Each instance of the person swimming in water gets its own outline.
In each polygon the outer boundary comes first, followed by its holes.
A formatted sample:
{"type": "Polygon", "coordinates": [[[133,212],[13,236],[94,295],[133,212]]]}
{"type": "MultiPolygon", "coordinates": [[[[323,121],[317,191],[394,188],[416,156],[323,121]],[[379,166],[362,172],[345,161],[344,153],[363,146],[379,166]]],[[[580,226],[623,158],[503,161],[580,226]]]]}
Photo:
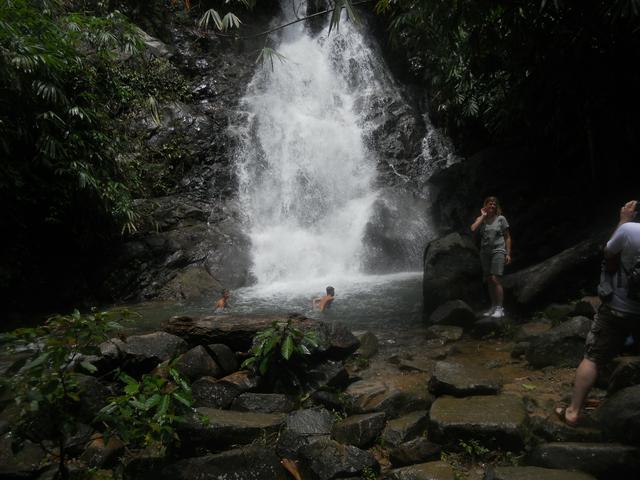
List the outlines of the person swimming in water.
{"type": "Polygon", "coordinates": [[[222,290],[222,294],[221,298],[219,298],[215,304],[215,311],[220,311],[226,309],[228,306],[228,300],[230,297],[230,292],[226,289],[222,290]]]}
{"type": "Polygon", "coordinates": [[[318,307],[320,311],[324,311],[331,306],[335,296],[335,289],[331,286],[326,286],[326,295],[313,299],[312,302],[313,308],[318,307]]]}

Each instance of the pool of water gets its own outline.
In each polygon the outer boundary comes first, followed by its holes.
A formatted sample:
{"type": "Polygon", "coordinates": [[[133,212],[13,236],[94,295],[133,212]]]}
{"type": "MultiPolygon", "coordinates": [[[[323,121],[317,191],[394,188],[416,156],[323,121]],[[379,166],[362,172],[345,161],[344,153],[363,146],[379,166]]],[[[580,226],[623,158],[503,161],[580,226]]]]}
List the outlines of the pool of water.
{"type": "MultiPolygon", "coordinates": [[[[341,321],[354,330],[370,330],[380,332],[418,328],[422,326],[422,272],[406,272],[391,275],[363,276],[335,279],[322,279],[300,283],[247,287],[232,291],[229,306],[224,313],[241,315],[299,313],[308,317],[328,321],[341,321]],[[324,290],[327,285],[333,285],[336,291],[335,299],[330,309],[322,312],[312,309],[312,298],[324,295],[324,290]]],[[[158,329],[162,322],[175,315],[204,316],[215,315],[213,306],[217,298],[215,294],[210,298],[186,302],[150,302],[126,306],[130,310],[141,315],[133,322],[132,329],[138,331],[148,331],[158,329]]]]}

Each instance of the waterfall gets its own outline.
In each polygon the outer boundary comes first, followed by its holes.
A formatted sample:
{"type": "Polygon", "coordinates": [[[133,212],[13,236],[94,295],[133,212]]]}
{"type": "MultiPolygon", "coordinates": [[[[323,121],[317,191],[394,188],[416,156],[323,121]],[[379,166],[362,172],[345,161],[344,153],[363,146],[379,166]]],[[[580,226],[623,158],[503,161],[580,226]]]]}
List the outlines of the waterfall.
{"type": "Polygon", "coordinates": [[[373,128],[370,112],[380,92],[394,95],[394,87],[383,64],[354,25],[343,18],[339,31],[311,33],[303,23],[287,28],[275,49],[285,60],[274,59],[274,67],[258,68],[241,103],[246,120],[235,159],[239,184],[239,199],[246,218],[246,229],[252,241],[253,273],[258,285],[296,286],[315,285],[362,277],[366,260],[365,232],[380,194],[377,182],[377,156],[366,144],[367,133],[373,128]]]}

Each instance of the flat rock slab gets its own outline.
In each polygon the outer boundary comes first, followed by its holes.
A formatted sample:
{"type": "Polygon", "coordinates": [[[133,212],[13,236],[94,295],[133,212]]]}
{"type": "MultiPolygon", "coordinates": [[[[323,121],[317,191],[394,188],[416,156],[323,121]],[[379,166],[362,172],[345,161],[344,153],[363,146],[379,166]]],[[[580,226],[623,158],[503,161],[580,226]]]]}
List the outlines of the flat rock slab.
{"type": "Polygon", "coordinates": [[[376,413],[362,414],[350,416],[334,425],[332,432],[332,438],[340,443],[353,445],[362,448],[366,448],[372,445],[380,434],[385,426],[386,415],[381,411],[376,413]]]}
{"type": "Polygon", "coordinates": [[[461,439],[476,439],[482,444],[489,447],[498,447],[510,450],[522,448],[524,441],[524,433],[528,418],[523,402],[520,398],[509,395],[498,395],[494,396],[478,396],[462,398],[448,397],[440,397],[432,404],[430,412],[430,438],[437,443],[445,443],[456,447],[461,439]]]}
{"type": "Polygon", "coordinates": [[[529,466],[530,467],[496,467],[495,469],[487,471],[485,476],[485,480],[596,480],[596,478],[588,474],[580,472],[529,466]]]}
{"type": "Polygon", "coordinates": [[[496,371],[479,366],[462,365],[457,363],[439,361],[436,364],[433,375],[429,382],[429,390],[436,395],[451,395],[460,397],[478,395],[491,395],[496,394],[501,390],[502,384],[502,378],[496,371]]]}
{"type": "Polygon", "coordinates": [[[350,384],[345,393],[349,399],[349,407],[350,413],[360,413],[383,412],[387,415],[387,418],[393,418],[404,413],[408,413],[414,411],[428,409],[431,404],[432,399],[428,392],[424,388],[424,394],[401,391],[391,387],[385,383],[377,380],[363,380],[350,384]]]}
{"type": "Polygon", "coordinates": [[[133,369],[137,372],[144,372],[153,369],[157,364],[171,359],[188,349],[188,344],[180,337],[164,332],[154,332],[143,335],[136,335],[128,337],[125,342],[111,344],[117,346],[120,350],[120,354],[129,370],[133,369]]]}
{"type": "Polygon", "coordinates": [[[226,451],[222,453],[180,460],[163,468],[154,478],[158,480],[228,479],[257,480],[286,480],[290,479],[289,473],[281,466],[280,460],[272,449],[254,446],[226,451]]]}
{"type": "Polygon", "coordinates": [[[531,429],[535,435],[549,442],[601,442],[603,439],[602,431],[594,426],[585,426],[571,427],[562,422],[554,413],[551,417],[545,418],[534,416],[530,417],[531,429]]]}
{"type": "Polygon", "coordinates": [[[222,449],[234,444],[247,444],[271,434],[277,433],[284,422],[285,414],[270,414],[250,412],[240,412],[202,407],[195,410],[206,419],[204,423],[196,415],[189,419],[187,423],[180,425],[177,429],[183,444],[187,446],[211,449],[222,449]]]}
{"type": "Polygon", "coordinates": [[[436,461],[434,462],[429,462],[396,469],[389,472],[382,478],[385,480],[454,480],[457,478],[451,466],[444,462],[440,461],[436,461]]]}
{"type": "Polygon", "coordinates": [[[417,411],[389,421],[384,429],[382,435],[385,445],[387,445],[395,447],[414,438],[425,431],[429,423],[428,411],[425,410],[421,411],[417,411]]]}
{"type": "Polygon", "coordinates": [[[429,322],[434,325],[448,325],[457,326],[463,328],[467,328],[472,326],[476,319],[474,312],[463,300],[451,300],[440,305],[429,317],[429,322]]]}
{"type": "Polygon", "coordinates": [[[559,442],[537,445],[526,460],[528,464],[542,467],[583,471],[598,477],[617,478],[640,478],[640,451],[635,447],[613,443],[590,443],[568,442],[559,442]]]}
{"type": "Polygon", "coordinates": [[[192,345],[224,344],[236,351],[246,351],[251,347],[253,339],[256,333],[269,327],[275,322],[285,323],[289,321],[294,325],[304,331],[313,330],[318,334],[319,346],[311,351],[315,355],[335,359],[344,359],[357,350],[360,344],[358,340],[345,325],[338,322],[327,323],[307,318],[296,313],[288,316],[228,315],[221,315],[199,318],[184,316],[171,317],[164,327],[164,331],[180,337],[192,345]]]}

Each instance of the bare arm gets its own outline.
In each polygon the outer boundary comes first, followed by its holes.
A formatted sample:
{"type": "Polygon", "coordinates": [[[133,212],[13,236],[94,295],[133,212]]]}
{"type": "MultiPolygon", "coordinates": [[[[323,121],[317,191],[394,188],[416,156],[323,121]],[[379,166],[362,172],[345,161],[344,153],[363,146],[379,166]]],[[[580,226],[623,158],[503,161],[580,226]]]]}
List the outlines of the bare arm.
{"type": "MultiPolygon", "coordinates": [[[[616,260],[619,255],[622,246],[619,241],[615,241],[614,238],[618,237],[616,233],[619,227],[628,222],[632,221],[636,215],[636,209],[637,201],[633,200],[626,203],[621,209],[619,215],[619,221],[616,230],[605,247],[604,254],[606,260],[616,260]]],[[[609,268],[609,261],[607,265],[609,268]]]]}
{"type": "Polygon", "coordinates": [[[485,219],[487,215],[486,211],[483,207],[481,210],[481,214],[476,219],[470,227],[471,231],[474,232],[478,229],[485,219]]]}

